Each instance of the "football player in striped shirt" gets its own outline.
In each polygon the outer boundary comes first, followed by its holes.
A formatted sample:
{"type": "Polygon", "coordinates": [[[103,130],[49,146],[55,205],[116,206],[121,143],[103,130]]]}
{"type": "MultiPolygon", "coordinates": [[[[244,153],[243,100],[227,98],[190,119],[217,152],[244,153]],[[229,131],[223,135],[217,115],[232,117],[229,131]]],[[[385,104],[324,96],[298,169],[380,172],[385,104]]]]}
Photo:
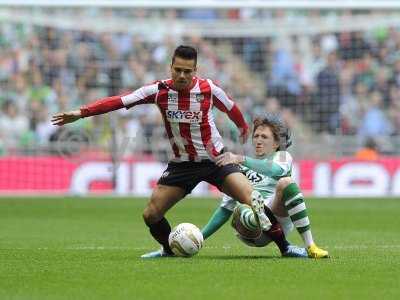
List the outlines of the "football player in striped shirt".
{"type": "MultiPolygon", "coordinates": [[[[224,165],[234,163],[241,164],[242,170],[252,184],[255,190],[259,191],[265,201],[266,212],[271,212],[273,216],[269,215],[269,220],[277,219],[282,226],[286,235],[294,226],[303,239],[309,258],[323,258],[328,257],[328,252],[316,246],[312,236],[310,223],[303,195],[297,184],[291,179],[292,163],[292,156],[285,150],[291,144],[289,132],[278,115],[269,114],[264,119],[255,119],[252,139],[255,151],[256,158],[234,154],[229,152],[224,153],[217,158],[217,165],[224,165]]],[[[240,205],[231,197],[224,195],[221,204],[202,231],[204,238],[208,238],[226,222],[235,210],[232,225],[240,231],[242,224],[246,229],[255,230],[257,226],[253,212],[244,205],[240,205]]],[[[248,244],[255,246],[263,246],[268,244],[271,240],[264,236],[260,236],[256,239],[248,239],[239,233],[239,237],[248,244]]]]}
{"type": "Polygon", "coordinates": [[[179,46],[174,51],[170,68],[171,78],[157,81],[129,93],[103,98],[83,106],[78,110],[59,113],[53,116],[52,123],[60,126],[87,117],[106,113],[123,108],[128,109],[140,104],[153,104],[157,106],[161,114],[174,157],[169,161],[168,166],[160,178],[143,213],[145,223],[154,239],[162,245],[161,250],[145,254],[144,258],[171,256],[172,252],[168,243],[168,238],[171,228],[169,223],[164,216],[167,211],[188,194],[202,181],[206,181],[233,198],[252,207],[256,214],[258,224],[266,231],[271,228],[271,223],[265,213],[263,203],[260,198],[247,179],[241,172],[238,164],[215,165],[215,157],[223,152],[224,146],[221,136],[215,124],[212,108],[215,107],[228,115],[238,128],[241,134],[241,139],[244,143],[248,136],[249,129],[238,107],[225,92],[210,79],[206,79],[195,76],[197,68],[197,51],[191,46],[179,46]]]}

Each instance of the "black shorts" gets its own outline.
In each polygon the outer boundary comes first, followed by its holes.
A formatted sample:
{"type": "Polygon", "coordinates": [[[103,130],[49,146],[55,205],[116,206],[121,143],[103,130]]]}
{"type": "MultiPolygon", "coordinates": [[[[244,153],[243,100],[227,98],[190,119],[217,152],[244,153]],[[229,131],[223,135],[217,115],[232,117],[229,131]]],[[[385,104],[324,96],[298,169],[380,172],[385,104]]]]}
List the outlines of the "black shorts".
{"type": "Polygon", "coordinates": [[[158,181],[158,184],[170,186],[175,186],[180,187],[186,191],[188,195],[197,185],[199,183],[204,181],[216,186],[220,191],[225,177],[232,173],[241,172],[239,165],[235,164],[230,164],[221,167],[217,166],[214,162],[206,160],[201,162],[170,162],[158,181]]]}

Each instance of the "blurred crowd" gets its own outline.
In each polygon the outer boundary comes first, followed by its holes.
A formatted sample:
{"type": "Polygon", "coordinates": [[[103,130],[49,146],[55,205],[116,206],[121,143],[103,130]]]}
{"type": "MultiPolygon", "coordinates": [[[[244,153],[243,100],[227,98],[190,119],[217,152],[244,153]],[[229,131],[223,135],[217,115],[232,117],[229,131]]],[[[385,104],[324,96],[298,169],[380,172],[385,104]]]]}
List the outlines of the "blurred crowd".
{"type": "MultiPolygon", "coordinates": [[[[362,138],[398,135],[400,131],[400,30],[396,28],[383,28],[375,31],[337,32],[309,37],[305,46],[299,47],[301,36],[270,38],[207,38],[196,36],[179,37],[165,36],[162,41],[151,41],[144,36],[125,33],[101,33],[59,29],[42,26],[0,24],[0,153],[9,153],[16,149],[24,149],[34,146],[45,146],[64,137],[63,130],[50,125],[51,115],[57,112],[72,109],[101,97],[117,94],[134,89],[158,79],[168,78],[171,53],[179,43],[188,43],[198,48],[200,54],[199,63],[199,75],[214,79],[226,90],[239,105],[249,121],[255,116],[267,111],[281,113],[291,128],[303,136],[318,133],[333,135],[350,135],[362,138]]],[[[129,111],[114,112],[112,118],[104,116],[81,120],[68,128],[78,132],[85,130],[96,143],[106,144],[113,129],[120,140],[125,136],[132,137],[130,145],[133,151],[151,152],[150,146],[163,149],[169,146],[162,138],[164,134],[158,110],[151,106],[142,106],[129,111]]],[[[236,135],[235,127],[223,114],[216,112],[216,121],[224,136],[235,139],[236,135]]],[[[218,18],[210,11],[186,11],[180,17],[207,19],[218,18]]],[[[232,18],[245,18],[257,11],[232,11],[225,12],[232,18]]],[[[168,18],[174,18],[183,12],[168,11],[168,18]]]]}

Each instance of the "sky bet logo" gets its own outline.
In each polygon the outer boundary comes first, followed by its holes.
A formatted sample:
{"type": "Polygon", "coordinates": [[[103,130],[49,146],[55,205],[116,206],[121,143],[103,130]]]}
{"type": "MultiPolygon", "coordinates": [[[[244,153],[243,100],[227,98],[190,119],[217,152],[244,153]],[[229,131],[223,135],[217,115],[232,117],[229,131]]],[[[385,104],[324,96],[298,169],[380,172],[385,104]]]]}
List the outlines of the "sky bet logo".
{"type": "Polygon", "coordinates": [[[202,119],[202,111],[194,111],[174,110],[166,110],[166,114],[168,121],[173,122],[194,123],[200,123],[202,119]]]}

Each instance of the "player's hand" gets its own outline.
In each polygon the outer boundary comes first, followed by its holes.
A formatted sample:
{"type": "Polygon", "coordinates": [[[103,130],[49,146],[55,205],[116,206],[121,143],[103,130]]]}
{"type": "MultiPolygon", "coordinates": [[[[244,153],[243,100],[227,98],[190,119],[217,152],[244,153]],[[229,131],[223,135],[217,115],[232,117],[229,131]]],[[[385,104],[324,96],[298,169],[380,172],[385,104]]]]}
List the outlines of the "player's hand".
{"type": "Polygon", "coordinates": [[[246,126],[245,128],[240,128],[239,131],[240,129],[240,134],[239,139],[241,143],[241,144],[245,144],[249,136],[249,127],[246,126]]]}
{"type": "Polygon", "coordinates": [[[81,118],[81,111],[79,110],[75,110],[73,111],[65,112],[56,114],[53,116],[52,117],[51,121],[53,125],[61,126],[65,124],[71,123],[81,118]]]}
{"type": "Polygon", "coordinates": [[[216,161],[215,161],[218,166],[224,166],[228,164],[239,164],[243,162],[244,161],[244,157],[241,155],[237,155],[233,153],[229,152],[226,152],[222,154],[218,156],[217,155],[216,161]]]}

